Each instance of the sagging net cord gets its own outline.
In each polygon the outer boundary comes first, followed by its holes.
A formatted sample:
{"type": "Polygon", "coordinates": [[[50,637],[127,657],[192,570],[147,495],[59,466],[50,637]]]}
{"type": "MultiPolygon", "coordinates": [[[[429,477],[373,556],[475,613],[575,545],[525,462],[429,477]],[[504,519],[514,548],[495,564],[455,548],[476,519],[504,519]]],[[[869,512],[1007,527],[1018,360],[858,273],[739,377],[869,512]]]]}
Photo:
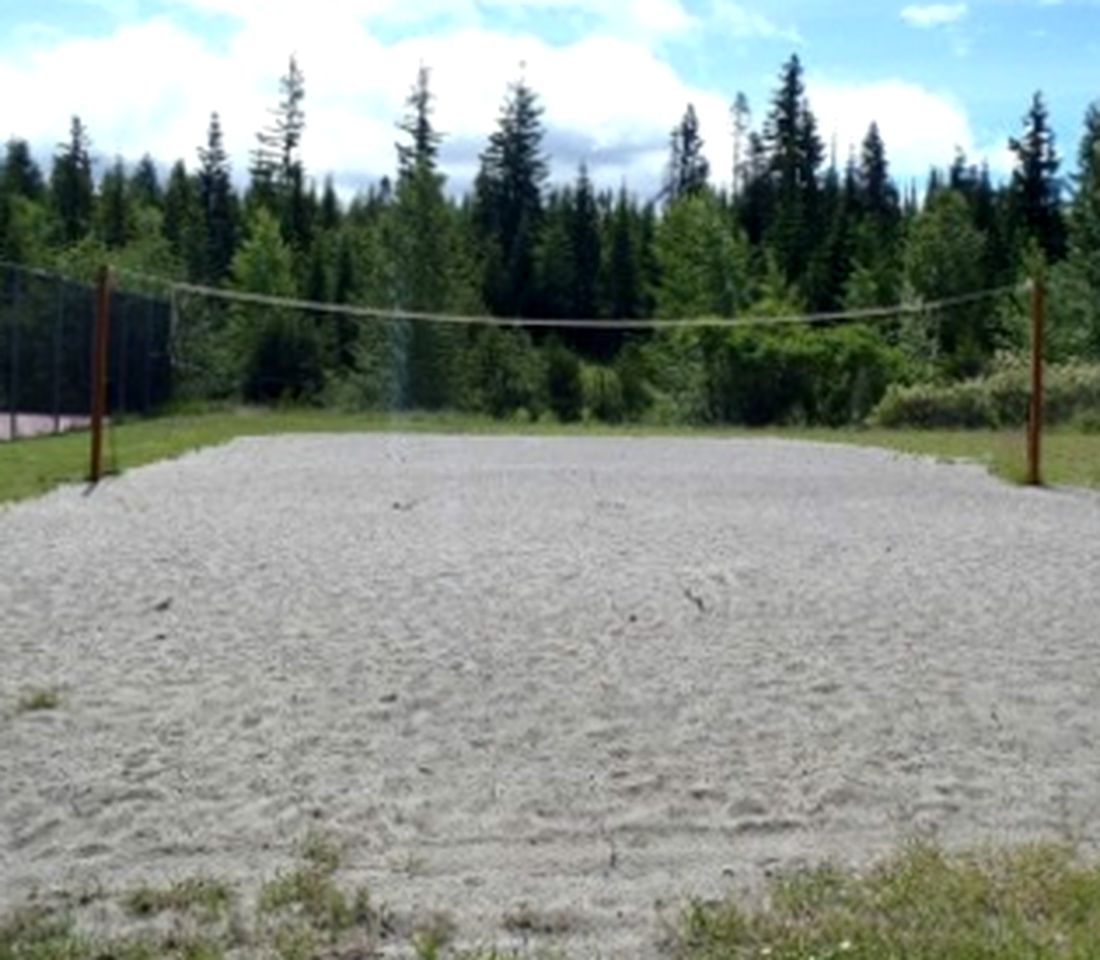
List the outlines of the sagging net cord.
{"type": "MultiPolygon", "coordinates": [[[[927,314],[1031,290],[1031,282],[1001,286],[933,301],[912,301],[889,306],[772,317],[697,317],[654,319],[627,319],[517,318],[439,313],[327,303],[230,290],[174,280],[124,268],[111,268],[115,274],[167,292],[176,314],[180,294],[244,304],[385,322],[406,321],[453,325],[508,328],[641,331],[680,329],[728,329],[888,320],[903,316],[927,314]]],[[[71,280],[61,275],[37,268],[0,261],[0,267],[21,271],[43,278],[71,280]]]]}

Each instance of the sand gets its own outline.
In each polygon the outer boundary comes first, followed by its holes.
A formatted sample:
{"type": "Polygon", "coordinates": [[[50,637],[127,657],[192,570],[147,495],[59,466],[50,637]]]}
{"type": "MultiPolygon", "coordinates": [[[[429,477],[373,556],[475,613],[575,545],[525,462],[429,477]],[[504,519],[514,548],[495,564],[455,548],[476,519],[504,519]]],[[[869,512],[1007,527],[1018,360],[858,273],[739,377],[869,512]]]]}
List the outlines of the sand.
{"type": "Polygon", "coordinates": [[[753,888],[774,871],[827,857],[859,864],[919,835],[954,846],[1069,837],[1094,852],[1100,839],[1100,497],[1082,492],[1015,489],[972,468],[860,449],[772,440],[360,437],[252,439],[131,472],[87,497],[76,487],[0,511],[0,911],[32,892],[208,873],[252,885],[288,863],[295,844],[314,826],[333,832],[347,850],[342,876],[400,912],[451,911],[464,943],[516,942],[506,923],[527,903],[571,956],[647,956],[685,898],[753,888]],[[19,693],[43,685],[62,690],[59,710],[18,714],[19,693]]]}

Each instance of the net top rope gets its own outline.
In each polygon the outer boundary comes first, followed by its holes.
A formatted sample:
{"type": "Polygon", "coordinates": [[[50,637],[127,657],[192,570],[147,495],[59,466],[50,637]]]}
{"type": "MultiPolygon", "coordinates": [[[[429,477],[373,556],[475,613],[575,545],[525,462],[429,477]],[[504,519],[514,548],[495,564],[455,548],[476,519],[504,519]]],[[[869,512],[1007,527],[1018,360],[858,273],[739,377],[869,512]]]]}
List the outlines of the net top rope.
{"type": "MultiPolygon", "coordinates": [[[[410,310],[327,303],[238,291],[179,281],[124,268],[112,268],[117,275],[166,290],[173,299],[182,294],[229,302],[378,321],[408,320],[436,324],[509,328],[637,331],[683,329],[729,329],[885,320],[902,316],[936,312],[1030,290],[1030,282],[1002,286],[933,301],[912,301],[889,306],[770,317],[705,317],[626,319],[529,318],[423,312],[410,310]]],[[[47,271],[0,263],[0,266],[22,269],[40,276],[50,276],[47,271]]]]}

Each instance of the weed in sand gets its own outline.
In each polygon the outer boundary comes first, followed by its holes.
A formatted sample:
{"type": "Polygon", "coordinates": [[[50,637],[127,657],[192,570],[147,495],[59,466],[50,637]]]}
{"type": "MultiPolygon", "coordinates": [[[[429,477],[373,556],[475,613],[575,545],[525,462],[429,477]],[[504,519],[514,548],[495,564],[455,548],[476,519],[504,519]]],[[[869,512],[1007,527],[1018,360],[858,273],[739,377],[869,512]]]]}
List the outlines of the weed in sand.
{"type": "Polygon", "coordinates": [[[952,856],[933,846],[915,843],[895,858],[864,873],[828,866],[793,874],[772,883],[765,905],[749,909],[736,904],[695,904],[686,912],[675,953],[683,960],[768,956],[776,960],[802,960],[809,957],[854,960],[894,956],[918,960],[959,957],[1006,960],[1033,960],[1093,956],[1100,939],[1100,868],[1082,866],[1069,849],[1050,845],[1028,846],[1012,851],[952,856]]]}
{"type": "Polygon", "coordinates": [[[29,689],[20,697],[17,706],[18,712],[23,713],[57,710],[61,703],[60,691],[53,687],[29,689]]]}
{"type": "Polygon", "coordinates": [[[180,880],[165,888],[159,888],[143,885],[132,891],[123,898],[123,905],[130,914],[139,917],[147,917],[168,911],[201,913],[204,917],[215,919],[226,913],[234,901],[234,891],[226,882],[199,877],[180,880]]]}

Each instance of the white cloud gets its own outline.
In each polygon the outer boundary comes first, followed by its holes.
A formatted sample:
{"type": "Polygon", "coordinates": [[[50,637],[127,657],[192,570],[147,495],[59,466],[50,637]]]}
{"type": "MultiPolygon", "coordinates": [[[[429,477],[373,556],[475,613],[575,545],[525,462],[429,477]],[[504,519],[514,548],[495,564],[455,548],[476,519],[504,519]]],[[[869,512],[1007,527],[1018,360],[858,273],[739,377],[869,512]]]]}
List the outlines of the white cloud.
{"type": "Polygon", "coordinates": [[[849,149],[858,149],[872,121],[876,121],[885,142],[892,172],[903,177],[922,176],[933,166],[941,167],[950,162],[956,149],[962,149],[973,162],[987,160],[994,172],[1007,172],[1012,162],[1002,145],[980,143],[975,135],[965,109],[953,98],[935,93],[915,84],[898,80],[889,80],[868,84],[840,84],[811,78],[807,83],[809,99],[819,121],[820,131],[827,144],[835,141],[839,163],[845,162],[849,149]]]}
{"type": "MultiPolygon", "coordinates": [[[[216,44],[194,34],[169,16],[126,25],[105,36],[84,39],[44,38],[28,50],[0,59],[0,85],[7,90],[34,90],[34,96],[9,98],[0,135],[20,135],[46,151],[66,135],[70,115],[78,112],[89,126],[97,156],[136,159],[147,150],[164,163],[183,157],[192,167],[212,109],[221,112],[227,145],[239,175],[246,169],[256,130],[266,122],[289,51],[295,51],[306,74],[308,126],[303,149],[308,169],[319,178],[331,171],[348,190],[393,171],[395,126],[420,62],[432,67],[439,128],[447,135],[442,159],[456,186],[466,186],[476,171],[477,157],[496,121],[507,84],[519,75],[521,61],[542,99],[555,177],[569,177],[584,159],[599,182],[616,187],[624,179],[642,195],[655,191],[665,162],[668,135],[689,101],[696,106],[716,181],[727,182],[732,159],[727,93],[688,83],[640,30],[694,30],[679,0],[595,0],[604,26],[577,42],[555,46],[529,34],[486,27],[474,0],[428,0],[415,5],[421,13],[435,3],[451,17],[445,30],[383,43],[371,18],[402,8],[402,0],[329,0],[324,17],[302,19],[298,0],[272,0],[260,10],[251,0],[186,0],[241,17],[237,30],[216,44]],[[634,17],[636,32],[611,28],[615,16],[634,17]]],[[[809,77],[807,86],[827,143],[834,134],[843,159],[849,144],[858,144],[872,118],[880,122],[895,173],[916,174],[949,161],[957,144],[977,159],[984,155],[959,104],[915,85],[892,81],[864,85],[838,84],[809,77]]],[[[572,0],[522,0],[526,3],[574,8],[572,0]]],[[[773,28],[749,18],[743,29],[764,33],[773,28]]]]}
{"type": "Polygon", "coordinates": [[[715,0],[712,15],[718,29],[729,31],[734,37],[784,40],[801,45],[803,40],[797,29],[791,26],[782,26],[760,13],[750,9],[744,5],[726,0],[715,0]]]}
{"type": "Polygon", "coordinates": [[[920,28],[931,28],[958,22],[968,15],[968,7],[967,3],[947,4],[937,3],[922,5],[916,4],[907,6],[901,10],[901,18],[912,26],[920,28]]]}

